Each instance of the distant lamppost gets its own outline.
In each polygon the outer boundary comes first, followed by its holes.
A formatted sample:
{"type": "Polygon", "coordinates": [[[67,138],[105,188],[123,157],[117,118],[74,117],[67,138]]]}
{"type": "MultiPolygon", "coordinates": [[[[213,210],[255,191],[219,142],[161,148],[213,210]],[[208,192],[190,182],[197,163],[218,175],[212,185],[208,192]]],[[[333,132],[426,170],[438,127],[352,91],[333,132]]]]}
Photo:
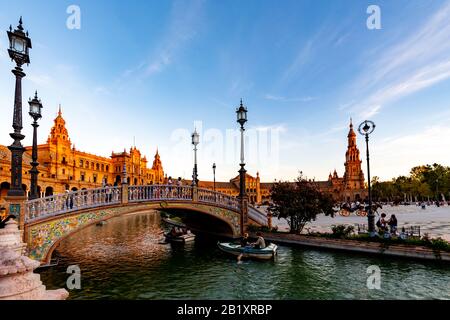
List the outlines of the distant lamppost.
{"type": "Polygon", "coordinates": [[[215,175],[216,165],[214,162],[212,167],[213,171],[213,190],[215,193],[216,189],[216,184],[215,175]]]}
{"type": "Polygon", "coordinates": [[[195,128],[194,132],[191,137],[192,139],[192,145],[194,145],[194,163],[193,174],[192,179],[193,177],[192,185],[198,187],[198,181],[197,162],[197,146],[199,143],[199,135],[195,128]]]}
{"type": "Polygon", "coordinates": [[[12,71],[16,78],[15,89],[14,111],[13,114],[13,126],[14,132],[9,135],[15,140],[12,145],[7,148],[11,151],[11,187],[8,192],[8,196],[24,196],[24,191],[22,188],[22,158],[24,150],[25,150],[21,143],[25,136],[21,132],[22,128],[22,89],[21,80],[26,75],[21,67],[24,63],[29,64],[29,49],[32,48],[31,41],[28,36],[28,32],[25,33],[22,24],[22,18],[20,18],[18,27],[13,31],[11,26],[7,32],[9,40],[10,47],[8,51],[10,58],[16,63],[16,67],[12,71]]]}
{"type": "Polygon", "coordinates": [[[368,230],[371,236],[375,236],[375,222],[374,215],[372,209],[372,202],[370,172],[369,148],[369,135],[374,131],[375,127],[374,122],[366,120],[360,124],[358,128],[358,132],[362,135],[365,136],[366,146],[367,169],[368,179],[368,230]]]}
{"type": "Polygon", "coordinates": [[[32,156],[32,160],[31,164],[32,168],[30,171],[31,177],[31,182],[29,199],[31,200],[39,197],[38,193],[37,184],[39,171],[38,171],[37,167],[39,164],[37,161],[37,128],[38,126],[37,122],[42,116],[41,111],[43,107],[41,101],[38,97],[36,91],[33,99],[28,102],[30,107],[29,114],[34,120],[32,124],[33,128],[33,137],[32,156]]]}
{"type": "Polygon", "coordinates": [[[239,108],[237,108],[236,113],[237,117],[237,121],[240,125],[241,139],[240,166],[241,167],[239,171],[240,177],[240,191],[239,196],[241,203],[241,233],[243,234],[245,231],[245,226],[247,222],[247,210],[246,185],[245,180],[246,174],[244,158],[244,125],[247,121],[247,109],[243,106],[242,99],[241,99],[239,108]]]}

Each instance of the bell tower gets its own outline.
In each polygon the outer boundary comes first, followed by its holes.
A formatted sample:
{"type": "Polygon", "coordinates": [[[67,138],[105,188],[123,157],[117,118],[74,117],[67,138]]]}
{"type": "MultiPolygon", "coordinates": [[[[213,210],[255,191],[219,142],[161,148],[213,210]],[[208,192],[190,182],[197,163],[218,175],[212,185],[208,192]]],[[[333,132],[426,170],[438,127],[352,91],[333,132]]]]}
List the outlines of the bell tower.
{"type": "Polygon", "coordinates": [[[61,106],[59,106],[58,114],[56,118],[54,120],[54,124],[50,132],[47,143],[55,145],[63,145],[66,147],[70,148],[71,144],[71,143],[68,132],[65,125],[66,123],[62,116],[61,106]]]}
{"type": "Polygon", "coordinates": [[[350,118],[350,123],[348,137],[348,145],[346,153],[345,171],[344,178],[344,188],[348,190],[349,189],[351,190],[364,189],[364,176],[363,172],[361,168],[360,152],[357,146],[356,141],[356,135],[353,129],[352,121],[350,118]]]}

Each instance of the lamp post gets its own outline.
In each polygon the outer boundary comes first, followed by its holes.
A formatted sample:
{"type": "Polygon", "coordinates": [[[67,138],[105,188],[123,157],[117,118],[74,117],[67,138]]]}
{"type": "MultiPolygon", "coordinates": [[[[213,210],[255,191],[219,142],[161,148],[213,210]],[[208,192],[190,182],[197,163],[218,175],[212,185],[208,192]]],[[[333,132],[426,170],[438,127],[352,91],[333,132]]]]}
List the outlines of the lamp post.
{"type": "Polygon", "coordinates": [[[36,91],[33,99],[28,102],[30,107],[29,114],[34,120],[32,124],[33,128],[33,137],[32,156],[32,160],[31,164],[32,168],[30,171],[31,177],[31,182],[29,199],[31,200],[35,199],[39,197],[37,187],[37,183],[39,171],[38,171],[37,167],[39,164],[37,161],[37,127],[40,126],[36,123],[42,116],[41,111],[43,107],[41,101],[38,97],[36,91]]]}
{"type": "Polygon", "coordinates": [[[199,135],[195,128],[194,132],[191,137],[192,139],[192,145],[194,145],[194,163],[193,174],[192,179],[193,177],[192,184],[193,186],[197,186],[198,188],[198,181],[197,162],[197,146],[199,143],[199,135]]]}
{"type": "Polygon", "coordinates": [[[214,162],[212,167],[213,171],[213,190],[215,193],[216,189],[216,184],[215,175],[216,165],[214,162]]]}
{"type": "Polygon", "coordinates": [[[248,210],[247,206],[246,185],[245,180],[246,174],[244,158],[244,125],[247,121],[247,109],[243,106],[242,99],[241,99],[239,108],[236,109],[237,121],[240,125],[241,139],[240,164],[240,168],[239,172],[240,178],[240,191],[239,196],[241,204],[241,234],[243,235],[246,230],[247,218],[248,210]]]}
{"type": "Polygon", "coordinates": [[[28,36],[28,32],[25,33],[22,24],[22,18],[20,18],[18,27],[13,31],[11,26],[7,32],[10,47],[8,51],[11,60],[15,61],[16,66],[12,71],[16,78],[15,89],[14,111],[13,114],[13,126],[14,132],[10,134],[11,138],[15,140],[12,145],[7,148],[11,151],[11,187],[8,192],[8,196],[13,196],[24,197],[24,191],[22,188],[22,159],[24,148],[21,143],[25,136],[21,133],[22,125],[22,89],[21,80],[26,75],[21,67],[24,63],[29,64],[29,49],[32,48],[31,41],[28,36]]]}
{"type": "Polygon", "coordinates": [[[368,146],[369,139],[369,135],[374,131],[375,127],[374,122],[366,120],[360,124],[358,128],[358,132],[362,135],[365,136],[366,146],[367,169],[368,179],[368,200],[369,204],[368,213],[368,230],[371,236],[375,236],[375,228],[374,215],[372,209],[371,185],[370,171],[369,152],[369,144],[368,146]]]}

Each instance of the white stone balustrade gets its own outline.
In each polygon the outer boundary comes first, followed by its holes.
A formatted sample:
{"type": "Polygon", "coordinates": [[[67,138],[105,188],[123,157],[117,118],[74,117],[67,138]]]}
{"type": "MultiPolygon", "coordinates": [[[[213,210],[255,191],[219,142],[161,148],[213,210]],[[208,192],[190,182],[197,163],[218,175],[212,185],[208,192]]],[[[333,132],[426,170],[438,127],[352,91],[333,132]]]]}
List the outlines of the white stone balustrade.
{"type": "Polygon", "coordinates": [[[25,223],[32,222],[36,220],[80,210],[116,204],[121,203],[121,187],[104,187],[100,188],[83,190],[68,192],[47,197],[35,199],[26,202],[25,211],[25,223]]]}

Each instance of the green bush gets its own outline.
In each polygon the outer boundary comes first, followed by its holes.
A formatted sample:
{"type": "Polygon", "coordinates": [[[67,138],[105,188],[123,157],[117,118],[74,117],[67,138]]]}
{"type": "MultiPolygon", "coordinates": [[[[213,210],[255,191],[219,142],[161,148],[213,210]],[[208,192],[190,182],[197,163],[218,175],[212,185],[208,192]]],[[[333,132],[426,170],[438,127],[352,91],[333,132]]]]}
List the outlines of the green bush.
{"type": "Polygon", "coordinates": [[[428,246],[434,250],[445,251],[450,251],[450,243],[440,237],[438,237],[438,238],[430,240],[430,244],[428,246]]]}
{"type": "Polygon", "coordinates": [[[338,225],[334,226],[332,226],[332,236],[335,238],[345,238],[351,235],[354,231],[354,226],[338,225]]]}

